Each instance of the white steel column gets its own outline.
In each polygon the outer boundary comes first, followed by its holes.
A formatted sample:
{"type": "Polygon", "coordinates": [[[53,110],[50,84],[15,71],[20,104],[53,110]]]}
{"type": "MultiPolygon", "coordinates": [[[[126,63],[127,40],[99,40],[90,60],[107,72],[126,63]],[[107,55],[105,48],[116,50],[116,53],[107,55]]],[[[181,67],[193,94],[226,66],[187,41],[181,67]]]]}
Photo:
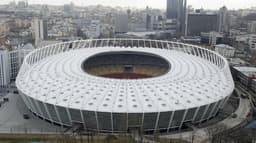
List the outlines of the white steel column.
{"type": "Polygon", "coordinates": [[[61,124],[61,127],[63,127],[63,124],[65,123],[63,123],[58,111],[56,105],[52,105],[54,106],[54,109],[55,111],[60,124],[61,124]]]}
{"type": "Polygon", "coordinates": [[[203,121],[206,114],[210,106],[210,104],[208,104],[206,108],[205,106],[205,110],[200,120],[200,123],[203,121]]]}
{"type": "Polygon", "coordinates": [[[217,107],[218,102],[216,102],[213,107],[211,111],[210,112],[209,117],[206,119],[209,120],[211,118],[213,113],[217,107]]]}
{"type": "Polygon", "coordinates": [[[172,113],[170,117],[170,119],[167,129],[167,133],[169,133],[169,130],[171,126],[172,122],[175,112],[175,111],[170,112],[172,113]]]}
{"type": "Polygon", "coordinates": [[[62,107],[65,109],[69,119],[71,127],[73,125],[71,116],[68,108],[62,107]]]}
{"type": "Polygon", "coordinates": [[[80,111],[80,115],[82,119],[83,123],[84,129],[87,129],[84,117],[82,109],[78,110],[80,111]]]}
{"type": "Polygon", "coordinates": [[[158,128],[158,124],[160,115],[160,111],[158,111],[157,117],[155,125],[155,131],[153,132],[156,132],[158,128]]]}
{"type": "Polygon", "coordinates": [[[194,117],[192,119],[192,123],[196,121],[195,120],[200,109],[200,107],[197,107],[196,111],[195,112],[194,117]]]}
{"type": "Polygon", "coordinates": [[[97,128],[97,132],[101,131],[99,130],[99,126],[98,122],[99,124],[98,120],[97,111],[93,112],[95,113],[96,122],[97,128]]]}
{"type": "Polygon", "coordinates": [[[182,117],[181,123],[179,127],[179,130],[181,130],[182,126],[188,111],[188,109],[186,109],[184,113],[183,118],[182,117]]]}
{"type": "Polygon", "coordinates": [[[113,122],[113,112],[109,113],[111,114],[111,123],[112,133],[114,133],[114,129],[113,125],[114,127],[113,122]]]}
{"type": "Polygon", "coordinates": [[[51,121],[52,125],[54,121],[52,118],[47,106],[45,102],[42,102],[45,109],[48,115],[48,119],[51,121]]]}

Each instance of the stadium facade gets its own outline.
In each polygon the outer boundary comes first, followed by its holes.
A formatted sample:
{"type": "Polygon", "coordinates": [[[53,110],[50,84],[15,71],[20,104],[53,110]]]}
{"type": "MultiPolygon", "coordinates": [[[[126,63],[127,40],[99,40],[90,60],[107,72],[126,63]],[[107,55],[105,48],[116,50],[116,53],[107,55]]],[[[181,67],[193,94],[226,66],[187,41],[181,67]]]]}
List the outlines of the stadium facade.
{"type": "Polygon", "coordinates": [[[197,124],[208,120],[216,116],[220,108],[223,107],[233,92],[234,86],[228,63],[222,56],[212,51],[197,46],[167,41],[135,39],[96,39],[94,40],[86,40],[66,42],[47,46],[31,52],[25,59],[17,78],[16,83],[18,89],[27,107],[36,115],[48,121],[65,126],[73,126],[79,124],[88,130],[98,132],[121,133],[125,133],[133,129],[139,129],[145,132],[168,132],[174,130],[179,130],[187,124],[197,124]]]}

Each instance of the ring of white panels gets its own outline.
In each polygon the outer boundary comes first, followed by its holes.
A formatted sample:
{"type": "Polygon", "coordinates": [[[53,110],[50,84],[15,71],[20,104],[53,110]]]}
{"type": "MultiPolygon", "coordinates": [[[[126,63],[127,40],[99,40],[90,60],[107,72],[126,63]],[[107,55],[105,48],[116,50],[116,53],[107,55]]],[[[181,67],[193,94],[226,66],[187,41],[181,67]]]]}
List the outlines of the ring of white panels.
{"type": "Polygon", "coordinates": [[[67,126],[71,126],[75,124],[81,124],[87,129],[102,132],[126,132],[131,128],[139,128],[145,131],[154,131],[158,130],[167,132],[173,129],[181,129],[185,123],[190,123],[195,124],[207,120],[216,115],[218,111],[226,102],[233,91],[234,85],[226,59],[214,52],[197,46],[166,41],[135,39],[99,39],[97,40],[85,40],[68,42],[51,45],[35,50],[26,57],[17,78],[16,83],[17,87],[20,92],[25,103],[29,109],[37,115],[52,122],[67,126]],[[148,53],[160,56],[170,63],[170,69],[166,74],[156,77],[141,79],[114,79],[94,76],[84,72],[81,65],[87,59],[95,55],[107,52],[121,52],[127,51],[148,53]]]}

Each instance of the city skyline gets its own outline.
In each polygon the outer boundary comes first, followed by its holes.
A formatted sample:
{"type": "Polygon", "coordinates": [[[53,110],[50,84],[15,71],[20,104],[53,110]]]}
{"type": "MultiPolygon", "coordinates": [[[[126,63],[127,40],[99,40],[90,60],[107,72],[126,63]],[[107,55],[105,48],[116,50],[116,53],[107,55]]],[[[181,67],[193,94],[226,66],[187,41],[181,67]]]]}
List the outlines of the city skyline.
{"type": "MultiPolygon", "coordinates": [[[[28,0],[29,5],[30,4],[39,4],[60,5],[67,4],[71,2],[72,2],[76,5],[87,6],[92,5],[96,5],[100,4],[106,6],[110,6],[114,7],[116,6],[136,8],[144,8],[147,6],[154,8],[165,9],[166,9],[166,0],[139,0],[141,1],[135,0],[108,0],[108,2],[105,1],[107,0],[89,0],[83,1],[85,0],[57,0],[53,1],[47,0],[28,0]]],[[[214,9],[218,9],[223,6],[225,5],[228,9],[243,9],[247,8],[256,7],[256,1],[254,0],[245,0],[247,1],[241,0],[214,0],[216,1],[208,0],[188,0],[188,5],[192,5],[195,8],[214,9]]],[[[0,4],[7,4],[14,0],[1,0],[0,4]]],[[[14,1],[18,2],[18,0],[14,1]]]]}

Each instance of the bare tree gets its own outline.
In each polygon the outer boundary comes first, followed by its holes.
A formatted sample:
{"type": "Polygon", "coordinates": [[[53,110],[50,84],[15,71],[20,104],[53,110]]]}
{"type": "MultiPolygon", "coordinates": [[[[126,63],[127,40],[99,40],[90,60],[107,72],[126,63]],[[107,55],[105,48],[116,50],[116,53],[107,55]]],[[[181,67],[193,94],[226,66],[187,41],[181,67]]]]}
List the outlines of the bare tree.
{"type": "Polygon", "coordinates": [[[227,128],[227,126],[225,124],[221,123],[222,124],[217,124],[213,126],[209,127],[206,128],[205,131],[208,137],[210,143],[213,143],[214,139],[214,138],[220,140],[221,140],[221,138],[220,133],[226,130],[227,128]]]}
{"type": "Polygon", "coordinates": [[[190,142],[193,143],[194,143],[196,131],[194,129],[192,132],[191,130],[190,138],[190,142]]]}

